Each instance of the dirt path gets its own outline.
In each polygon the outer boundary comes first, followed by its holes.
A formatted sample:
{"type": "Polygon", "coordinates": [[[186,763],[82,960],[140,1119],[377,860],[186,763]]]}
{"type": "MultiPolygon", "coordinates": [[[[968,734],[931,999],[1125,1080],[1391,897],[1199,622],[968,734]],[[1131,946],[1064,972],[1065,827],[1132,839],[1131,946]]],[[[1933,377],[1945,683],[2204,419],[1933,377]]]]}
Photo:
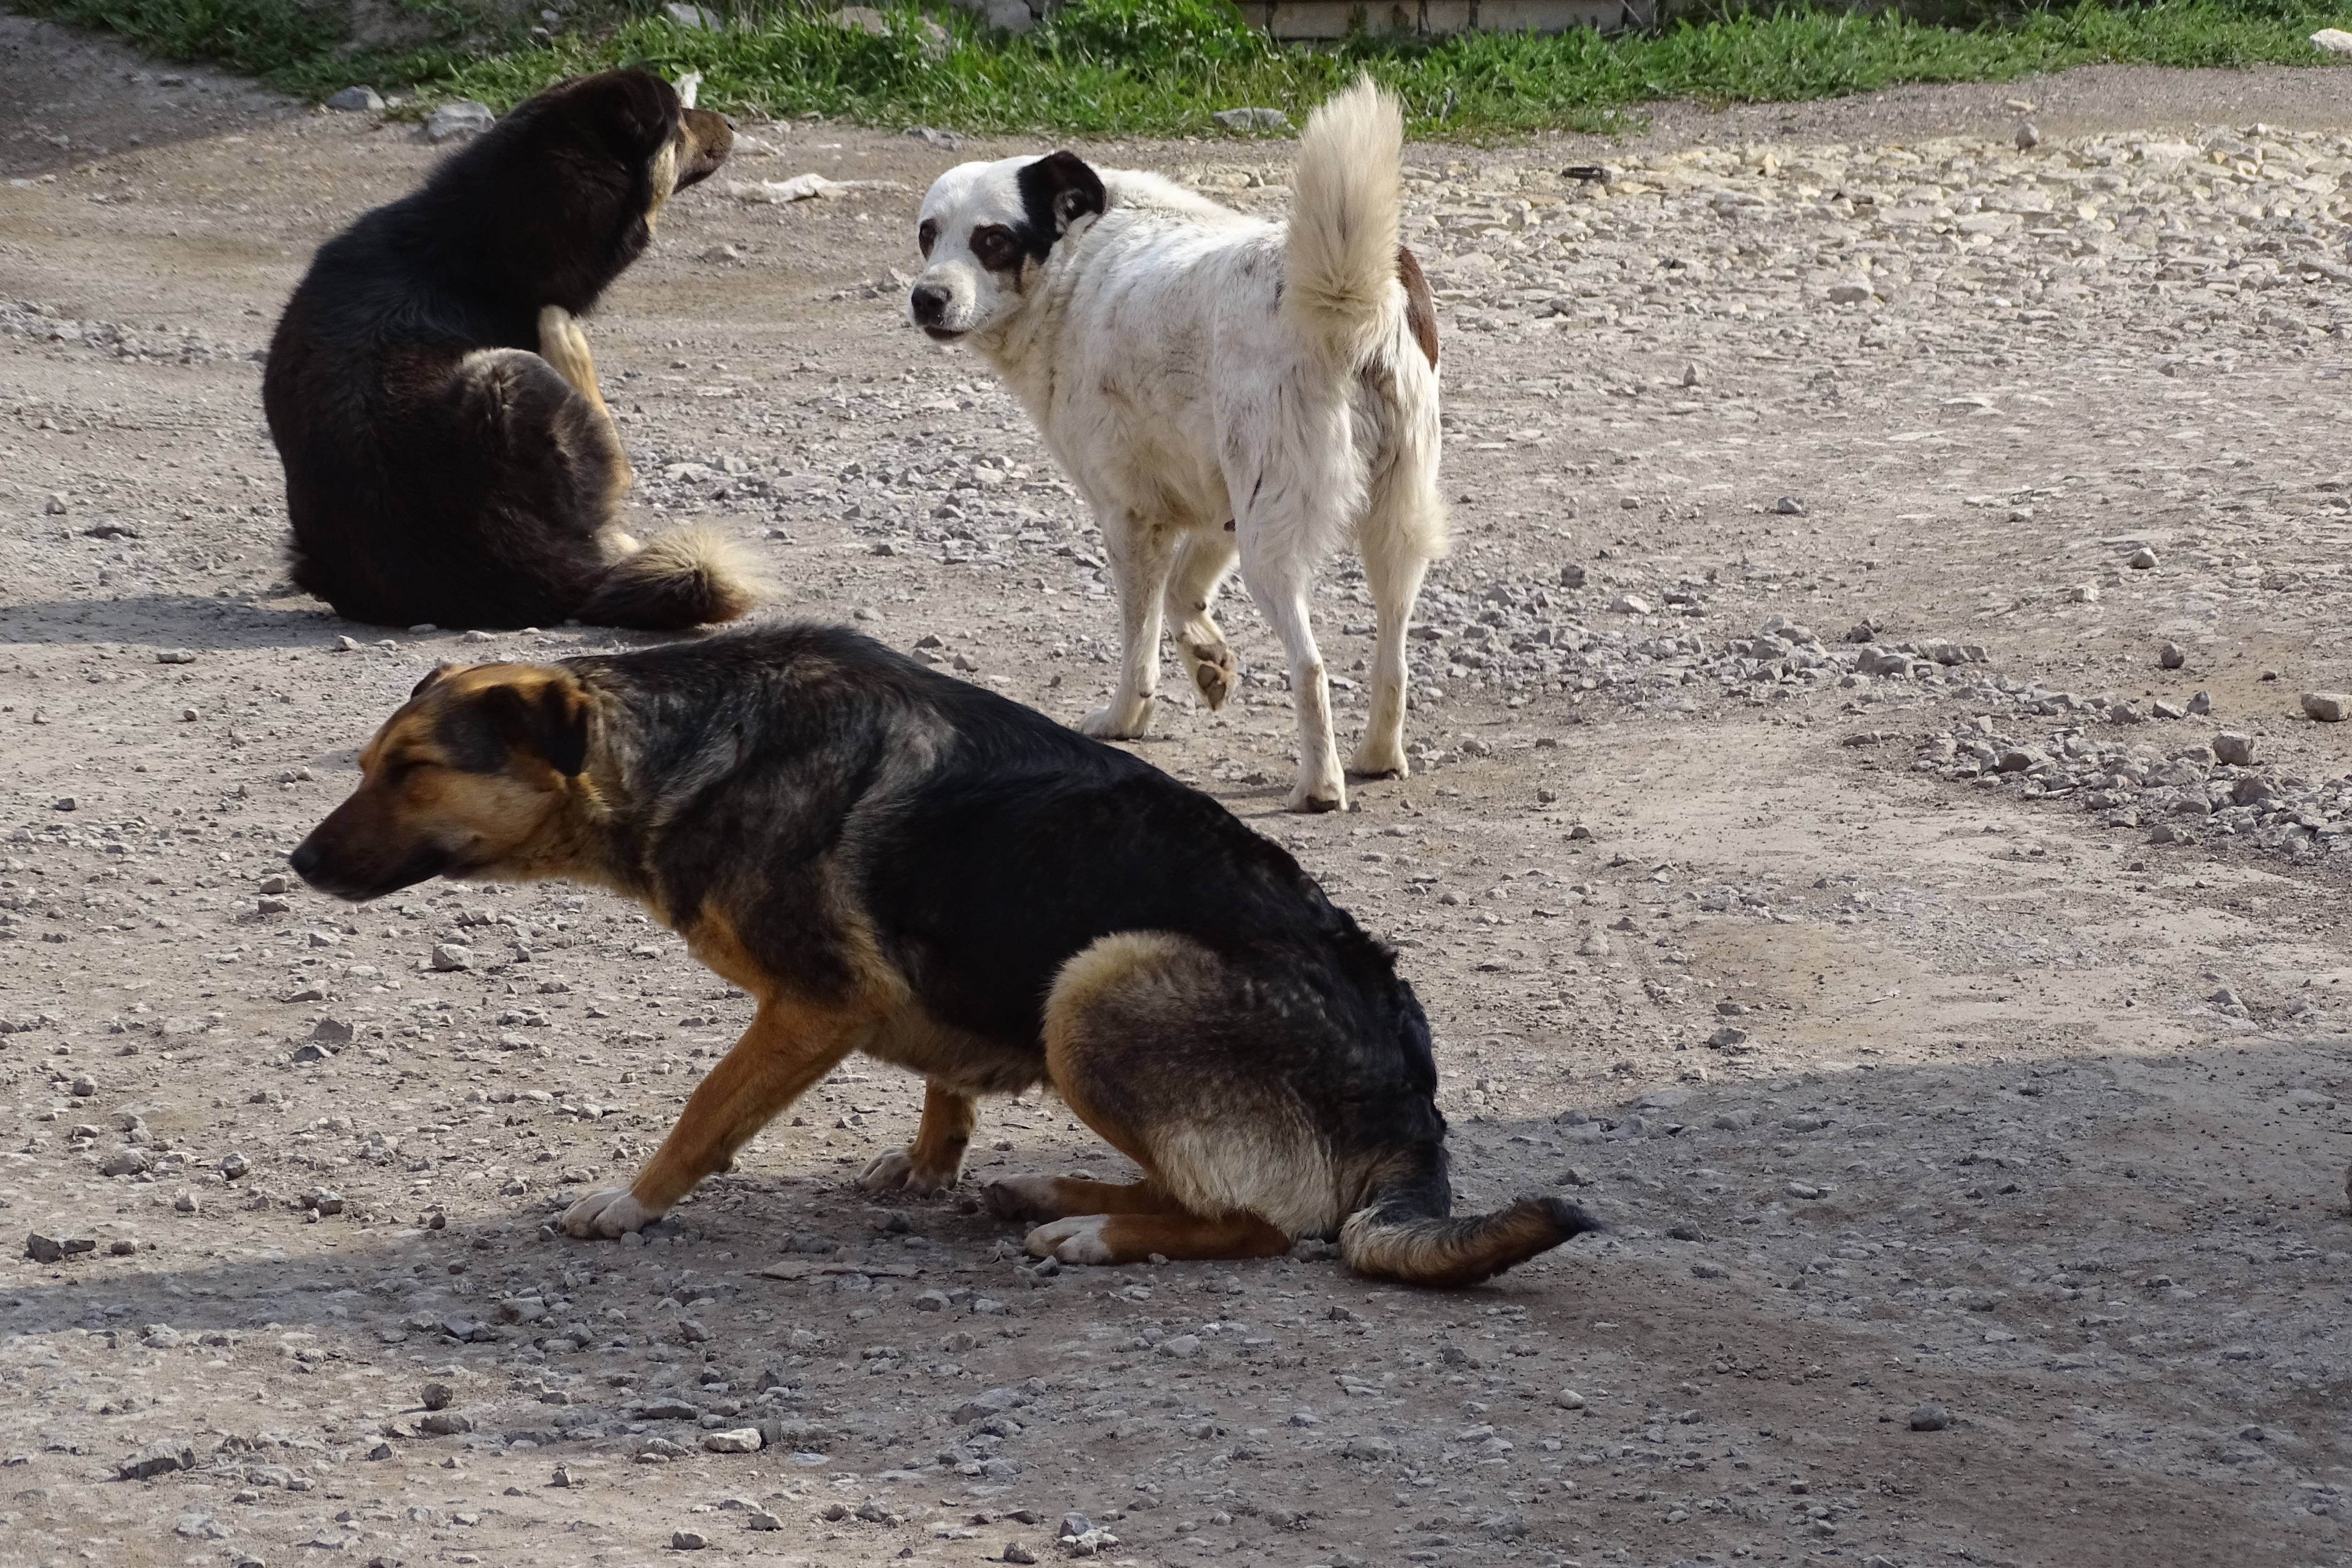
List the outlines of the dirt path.
{"type": "MultiPolygon", "coordinates": [[[[1493,1286],[1458,1296],[1383,1290],[1308,1260],[1036,1273],[965,1194],[890,1210],[846,1178],[912,1129],[910,1080],[852,1068],[645,1246],[560,1244],[537,1228],[563,1194],[631,1168],[748,1012],[677,942],[601,894],[432,885],[351,910],[272,880],[352,778],[352,748],[441,658],[554,656],[629,641],[576,627],[501,637],[347,625],[289,592],[254,355],[313,245],[407,187],[433,153],[397,128],[208,90],[54,30],[0,17],[11,80],[146,73],[123,119],[0,107],[0,1220],[92,1249],[1,1263],[0,1563],[1025,1562],[1055,1555],[1066,1514],[1101,1556],[1148,1563],[2335,1563],[2345,1561],[2347,728],[2302,716],[2303,693],[2352,687],[2352,481],[2340,425],[2351,274],[2341,111],[2303,74],[2086,73],[2026,88],[1890,95],[1795,114],[1669,112],[1629,146],[1413,149],[1412,240],[1445,301],[1446,444],[1459,545],[1423,603],[1414,777],[1339,819],[1283,816],[1291,764],[1278,658],[1245,600],[1228,601],[1249,681],[1214,717],[1171,689],[1144,753],[1289,845],[1402,951],[1438,1027],[1465,1205],[1570,1189],[1615,1226],[1493,1286]],[[2008,146],[2011,91],[2048,96],[2036,152],[2008,146]],[[709,1451],[706,1435],[765,1424],[765,1447],[709,1451]]],[[[1075,716],[1107,685],[1114,630],[1097,542],[1012,401],[899,325],[915,202],[956,153],[830,126],[754,127],[735,181],[672,204],[657,247],[592,324],[648,526],[694,517],[761,555],[781,614],[854,618],[1049,712],[1075,716]],[[755,184],[816,170],[898,183],[780,208],[755,184]]],[[[988,1108],[977,1174],[1118,1164],[1049,1100],[988,1108]]],[[[1102,149],[1275,207],[1281,144],[1102,149]]],[[[1334,670],[1369,654],[1360,577],[1337,572],[1318,607],[1334,670]]]]}

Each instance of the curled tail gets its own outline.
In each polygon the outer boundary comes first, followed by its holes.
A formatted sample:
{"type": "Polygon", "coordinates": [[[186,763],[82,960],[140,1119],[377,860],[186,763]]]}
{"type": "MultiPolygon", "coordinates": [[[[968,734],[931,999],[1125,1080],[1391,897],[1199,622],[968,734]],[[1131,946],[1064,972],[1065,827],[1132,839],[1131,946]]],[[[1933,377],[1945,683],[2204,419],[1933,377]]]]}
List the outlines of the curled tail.
{"type": "Polygon", "coordinates": [[[1288,230],[1284,300],[1286,309],[1330,348],[1352,359],[1369,349],[1393,298],[1400,275],[1402,119],[1400,105],[1368,76],[1317,109],[1303,133],[1294,177],[1295,203],[1288,230]]]}
{"type": "Polygon", "coordinates": [[[1339,1236],[1342,1260],[1357,1273],[1418,1285],[1444,1288],[1474,1285],[1583,1233],[1603,1228],[1598,1220],[1579,1205],[1555,1197],[1523,1198],[1490,1214],[1454,1217],[1430,1211],[1426,1188],[1417,1184],[1408,1188],[1391,1188],[1347,1218],[1339,1236]]]}
{"type": "Polygon", "coordinates": [[[707,530],[688,527],[656,539],[611,567],[576,616],[585,623],[647,630],[676,630],[739,618],[758,600],[732,547],[707,530]]]}

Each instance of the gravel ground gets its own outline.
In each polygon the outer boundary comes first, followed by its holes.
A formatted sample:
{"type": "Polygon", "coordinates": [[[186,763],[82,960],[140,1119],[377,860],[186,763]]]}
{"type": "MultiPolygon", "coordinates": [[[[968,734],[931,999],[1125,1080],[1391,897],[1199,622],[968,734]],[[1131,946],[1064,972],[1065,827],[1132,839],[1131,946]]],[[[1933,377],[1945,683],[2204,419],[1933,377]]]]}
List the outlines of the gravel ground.
{"type": "MultiPolygon", "coordinates": [[[[1415,646],[1412,779],[1365,786],[1344,818],[1282,815],[1290,731],[1277,649],[1240,595],[1227,605],[1248,680],[1217,716],[1170,688],[1146,755],[1281,838],[1402,956],[1435,1021],[1465,1206],[1568,1189],[1614,1227],[1473,1292],[1383,1289],[1314,1257],[1227,1267],[1034,1269],[969,1194],[881,1207],[849,1177],[915,1126],[918,1084],[847,1067],[642,1243],[562,1243],[541,1227],[572,1191],[632,1170],[750,1010],[663,931],[601,892],[431,885],[356,909],[285,885],[282,855],[351,784],[353,749],[435,659],[552,657],[635,641],[588,627],[506,635],[355,626],[290,591],[254,355],[312,246],[429,165],[411,130],[287,106],[5,17],[11,75],[122,83],[120,97],[0,112],[0,1079],[4,1098],[0,1563],[547,1563],[1118,1561],[1146,1563],[2342,1563],[2346,1494],[2347,734],[2304,702],[2352,686],[2351,492],[2340,452],[2352,145],[2315,96],[2267,125],[2194,123],[2233,79],[2135,77],[1880,98],[1782,117],[1674,110],[1638,142],[1412,148],[1411,236],[1443,298],[1455,554],[1433,574],[1415,646]],[[2010,91],[2097,104],[2020,154],[2010,91]],[[233,115],[173,121],[178,88],[233,115]]],[[[805,123],[754,127],[726,180],[686,196],[589,330],[637,469],[640,522],[697,519],[746,542],[786,614],[838,618],[1066,718],[1108,689],[1116,635],[1096,536],[1020,413],[980,367],[900,324],[919,194],[962,149],[805,123]],[[808,172],[878,184],[779,205],[764,184],[808,172]]],[[[987,1106],[972,1173],[1121,1169],[1054,1100],[987,1106]]],[[[1089,148],[1277,211],[1284,144],[1089,148]]],[[[1370,654],[1368,596],[1341,569],[1318,605],[1335,673],[1370,654]]],[[[2292,72],[2240,84],[2293,100],[2292,72]]]]}

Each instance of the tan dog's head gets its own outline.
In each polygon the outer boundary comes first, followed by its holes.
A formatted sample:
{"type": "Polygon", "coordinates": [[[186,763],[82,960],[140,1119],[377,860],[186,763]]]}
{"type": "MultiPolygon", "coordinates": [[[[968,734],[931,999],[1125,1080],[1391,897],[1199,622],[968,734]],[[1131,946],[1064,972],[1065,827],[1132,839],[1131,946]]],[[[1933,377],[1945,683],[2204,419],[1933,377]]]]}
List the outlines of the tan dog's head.
{"type": "Polygon", "coordinates": [[[509,878],[550,874],[561,868],[548,861],[590,752],[593,707],[571,671],[550,666],[495,664],[471,667],[444,666],[426,677],[361,752],[362,782],[289,857],[292,868],[317,889],[354,901],[379,897],[436,876],[509,878]]]}

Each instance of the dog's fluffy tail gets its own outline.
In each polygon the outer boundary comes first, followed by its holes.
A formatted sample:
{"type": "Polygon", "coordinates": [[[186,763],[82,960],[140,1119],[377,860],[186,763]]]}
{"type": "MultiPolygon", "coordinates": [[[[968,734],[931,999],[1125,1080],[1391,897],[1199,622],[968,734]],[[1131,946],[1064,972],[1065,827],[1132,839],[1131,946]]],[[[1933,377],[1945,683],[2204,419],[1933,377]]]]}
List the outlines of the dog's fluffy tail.
{"type": "Polygon", "coordinates": [[[1401,235],[1401,168],[1402,121],[1400,105],[1368,76],[1315,110],[1302,138],[1294,177],[1295,205],[1288,229],[1285,305],[1312,335],[1351,360],[1369,351],[1397,287],[1401,235]]]}
{"type": "Polygon", "coordinates": [[[1339,1246],[1343,1261],[1357,1273],[1418,1285],[1443,1288],[1474,1285],[1583,1233],[1604,1228],[1587,1210],[1553,1196],[1523,1198],[1490,1214],[1454,1217],[1430,1211],[1426,1187],[1417,1184],[1380,1194],[1370,1205],[1351,1215],[1341,1227],[1339,1246]]]}
{"type": "Polygon", "coordinates": [[[676,630],[740,618],[758,599],[733,548],[706,529],[688,528],[656,538],[611,567],[576,616],[588,624],[650,630],[676,630]]]}

